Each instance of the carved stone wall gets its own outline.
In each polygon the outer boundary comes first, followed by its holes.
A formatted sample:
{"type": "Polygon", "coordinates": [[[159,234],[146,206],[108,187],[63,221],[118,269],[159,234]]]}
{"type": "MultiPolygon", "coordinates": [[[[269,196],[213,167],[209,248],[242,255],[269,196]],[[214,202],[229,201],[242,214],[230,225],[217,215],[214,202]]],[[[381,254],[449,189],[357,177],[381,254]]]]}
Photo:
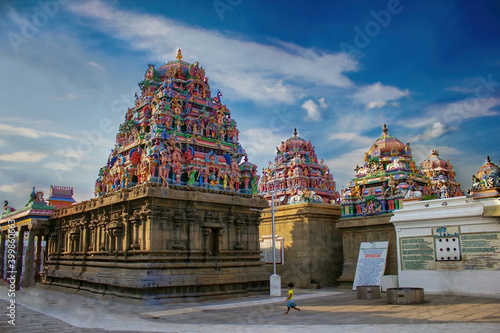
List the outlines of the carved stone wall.
{"type": "MultiPolygon", "coordinates": [[[[275,234],[279,237],[283,237],[284,249],[284,265],[278,264],[276,268],[277,274],[281,276],[282,287],[291,282],[298,288],[308,288],[317,286],[313,281],[324,287],[336,285],[342,269],[342,241],[340,231],[334,228],[341,214],[340,206],[331,204],[303,203],[302,204],[286,205],[276,207],[275,220],[275,234]]],[[[260,228],[260,236],[272,235],[272,215],[269,208],[262,215],[262,222],[260,228]]],[[[268,272],[273,273],[273,266],[268,264],[266,268],[268,272]]]]}
{"type": "Polygon", "coordinates": [[[258,210],[268,206],[266,201],[249,195],[229,194],[211,190],[192,190],[188,188],[172,186],[168,189],[150,184],[146,184],[130,189],[125,189],[65,208],[56,211],[52,219],[44,284],[134,298],[142,300],[201,299],[225,297],[256,292],[264,292],[269,289],[269,275],[262,265],[259,243],[259,213],[250,207],[258,210]]]}
{"type": "Polygon", "coordinates": [[[387,241],[389,242],[385,275],[398,275],[397,251],[396,234],[394,226],[390,221],[393,213],[379,215],[363,217],[341,218],[336,227],[342,232],[342,238],[344,261],[342,271],[342,275],[338,280],[341,285],[351,288],[354,280],[360,247],[361,242],[374,242],[387,241]]]}

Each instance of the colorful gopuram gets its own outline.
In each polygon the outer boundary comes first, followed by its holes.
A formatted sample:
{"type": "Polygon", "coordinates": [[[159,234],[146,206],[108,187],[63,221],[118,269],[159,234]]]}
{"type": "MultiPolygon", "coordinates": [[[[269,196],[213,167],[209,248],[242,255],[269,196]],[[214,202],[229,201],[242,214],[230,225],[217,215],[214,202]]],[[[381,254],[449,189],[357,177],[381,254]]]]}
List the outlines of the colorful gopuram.
{"type": "Polygon", "coordinates": [[[382,134],[374,143],[365,154],[364,165],[355,167],[355,176],[342,192],[342,209],[343,217],[376,215],[399,209],[401,200],[408,200],[421,198],[426,190],[428,180],[413,160],[411,148],[409,143],[405,144],[389,134],[387,127],[384,123],[382,134]]]}
{"type": "Polygon", "coordinates": [[[245,152],[238,141],[238,131],[228,109],[222,102],[220,92],[213,98],[204,69],[197,63],[184,62],[179,49],[177,59],[157,68],[149,64],[143,81],[139,83],[141,91],[133,107],[126,110],[125,121],[120,126],[115,145],[95,184],[96,198],[56,210],[52,217],[48,243],[48,258],[43,277],[43,284],[135,299],[147,302],[162,302],[234,297],[251,293],[267,292],[269,288],[269,275],[262,266],[259,236],[259,211],[269,206],[266,201],[256,195],[259,176],[256,175],[256,167],[247,160],[245,152]]]}
{"type": "Polygon", "coordinates": [[[297,135],[297,130],[295,129],[292,137],[281,143],[277,150],[274,163],[270,162],[267,168],[263,169],[263,174],[262,179],[259,185],[259,192],[270,204],[272,200],[272,192],[276,187],[275,200],[277,205],[281,205],[308,202],[319,203],[330,203],[335,201],[339,196],[333,176],[323,160],[318,161],[314,148],[310,141],[307,141],[297,135]]]}
{"type": "Polygon", "coordinates": [[[450,161],[441,159],[437,150],[432,150],[430,156],[420,163],[420,170],[426,175],[429,180],[427,187],[424,187],[424,198],[445,198],[463,196],[463,192],[461,188],[461,184],[455,179],[455,172],[453,171],[453,167],[450,161]]]}
{"type": "Polygon", "coordinates": [[[138,84],[142,92],[140,96],[136,95],[135,107],[129,109],[116,137],[116,144],[109,157],[106,165],[100,169],[95,188],[96,196],[145,183],[157,183],[167,187],[171,184],[250,194],[257,194],[258,177],[256,166],[248,162],[245,151],[238,142],[239,132],[229,110],[222,102],[220,91],[213,98],[208,78],[204,70],[197,61],[191,64],[182,60],[181,49],[177,55],[177,60],[171,61],[156,69],[153,65],[149,65],[143,81],[138,84]]]}
{"type": "Polygon", "coordinates": [[[491,161],[490,157],[488,156],[485,163],[481,166],[479,170],[472,176],[472,188],[468,191],[471,196],[475,199],[493,197],[500,196],[500,167],[491,161]]]}

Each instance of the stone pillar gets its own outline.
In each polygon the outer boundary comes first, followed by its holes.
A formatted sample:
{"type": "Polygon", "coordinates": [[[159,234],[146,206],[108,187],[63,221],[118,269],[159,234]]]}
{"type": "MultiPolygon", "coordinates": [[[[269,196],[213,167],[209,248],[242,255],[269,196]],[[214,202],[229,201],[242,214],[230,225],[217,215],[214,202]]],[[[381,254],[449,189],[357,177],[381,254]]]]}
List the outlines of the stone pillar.
{"type": "Polygon", "coordinates": [[[35,235],[36,231],[32,229],[29,229],[28,234],[28,247],[26,253],[26,262],[23,280],[22,287],[31,287],[34,283],[34,272],[33,267],[34,269],[35,244],[34,242],[35,240],[35,235]]]}
{"type": "Polygon", "coordinates": [[[38,278],[40,274],[40,267],[42,263],[43,258],[41,254],[42,250],[42,244],[43,234],[42,230],[39,230],[37,234],[36,257],[35,255],[35,271],[34,276],[35,278],[35,282],[38,282],[38,278]]]}
{"type": "Polygon", "coordinates": [[[5,277],[5,266],[4,264],[6,255],[5,251],[6,251],[5,243],[6,239],[6,231],[2,231],[4,232],[0,232],[0,278],[4,279],[5,277]]]}
{"type": "Polygon", "coordinates": [[[16,290],[20,290],[20,281],[23,268],[22,256],[23,252],[24,240],[24,233],[26,229],[26,227],[19,227],[18,237],[17,241],[16,262],[16,268],[15,272],[16,272],[15,288],[16,290]]]}

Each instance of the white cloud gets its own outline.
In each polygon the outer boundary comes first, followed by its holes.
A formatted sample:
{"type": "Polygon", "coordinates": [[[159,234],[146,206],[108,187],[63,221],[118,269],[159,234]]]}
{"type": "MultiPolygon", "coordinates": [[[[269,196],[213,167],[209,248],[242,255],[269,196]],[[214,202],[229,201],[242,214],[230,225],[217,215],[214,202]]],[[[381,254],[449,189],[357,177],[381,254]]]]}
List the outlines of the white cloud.
{"type": "Polygon", "coordinates": [[[277,133],[268,128],[251,128],[241,132],[240,139],[241,144],[247,153],[250,161],[253,161],[256,156],[263,157],[263,156],[270,157],[274,157],[276,151],[276,147],[284,140],[284,136],[277,133]]]}
{"type": "Polygon", "coordinates": [[[442,135],[447,132],[447,130],[443,124],[439,122],[435,122],[431,126],[426,128],[423,133],[414,137],[408,140],[411,142],[416,142],[422,140],[429,140],[440,137],[442,135]]]}
{"type": "Polygon", "coordinates": [[[305,119],[306,120],[318,121],[321,120],[321,112],[318,105],[311,98],[303,103],[301,107],[307,112],[305,119]]]}
{"type": "MultiPolygon", "coordinates": [[[[341,155],[337,157],[327,160],[326,163],[329,167],[333,175],[341,174],[345,177],[336,177],[339,178],[354,178],[354,168],[358,165],[362,166],[364,163],[364,154],[368,149],[370,147],[366,147],[353,150],[351,150],[347,153],[341,155]]],[[[337,189],[342,188],[342,185],[348,185],[346,184],[337,184],[337,189]]]]}
{"type": "Polygon", "coordinates": [[[353,96],[356,100],[365,105],[367,109],[377,108],[381,108],[389,105],[395,107],[399,107],[399,103],[394,103],[394,101],[403,97],[407,97],[410,93],[409,90],[402,90],[396,87],[383,85],[381,82],[377,82],[377,83],[359,88],[357,92],[353,96]]]}
{"type": "Polygon", "coordinates": [[[84,95],[76,95],[71,93],[67,93],[67,94],[59,96],[55,96],[49,97],[48,98],[55,101],[64,100],[74,100],[84,98],[88,96],[84,95]]]}
{"type": "Polygon", "coordinates": [[[31,188],[29,184],[26,182],[22,182],[24,183],[17,183],[5,185],[0,185],[0,192],[13,193],[17,194],[18,193],[22,192],[31,193],[31,188]]]}
{"type": "MultiPolygon", "coordinates": [[[[445,160],[461,157],[462,151],[456,148],[447,146],[442,146],[428,145],[418,144],[414,145],[412,144],[411,146],[413,158],[417,164],[418,164],[428,157],[430,156],[432,150],[437,150],[439,154],[439,157],[445,160]]],[[[451,162],[453,166],[453,161],[451,161],[451,162]]]]}
{"type": "MultiPolygon", "coordinates": [[[[300,96],[298,91],[293,91],[287,82],[298,82],[318,84],[345,88],[352,87],[353,83],[343,73],[358,70],[358,62],[344,53],[322,53],[293,44],[274,40],[274,45],[261,44],[229,37],[217,32],[187,25],[181,22],[159,16],[121,10],[103,2],[72,2],[67,6],[75,15],[93,20],[92,24],[105,33],[128,42],[130,47],[150,53],[153,58],[161,62],[175,58],[178,46],[181,48],[186,61],[195,61],[199,57],[204,59],[201,65],[210,68],[211,81],[216,82],[218,89],[232,91],[231,96],[237,98],[251,99],[260,102],[292,103],[300,96]],[[174,40],[172,36],[182,36],[182,40],[174,40]],[[231,52],[226,52],[229,45],[231,52]]],[[[309,85],[302,85],[301,90],[309,85]]]]}
{"type": "Polygon", "coordinates": [[[459,92],[465,94],[469,94],[474,93],[475,89],[476,88],[471,88],[459,86],[455,85],[455,86],[446,87],[445,90],[450,91],[459,92]]]}
{"type": "Polygon", "coordinates": [[[468,98],[461,100],[448,103],[441,103],[427,106],[418,118],[406,119],[398,122],[399,125],[409,128],[423,128],[423,132],[412,139],[414,141],[437,138],[447,132],[457,130],[464,121],[475,118],[496,116],[500,115],[500,112],[491,109],[500,105],[500,98],[492,98],[487,99],[475,98],[468,98]]]}
{"type": "Polygon", "coordinates": [[[12,162],[28,162],[33,163],[38,162],[48,156],[46,153],[42,153],[30,151],[21,151],[17,152],[8,154],[0,154],[0,159],[1,161],[12,162]]]}
{"type": "Polygon", "coordinates": [[[91,61],[92,62],[88,62],[88,66],[89,65],[93,67],[97,68],[102,71],[105,71],[103,67],[95,62],[91,61]]]}
{"type": "Polygon", "coordinates": [[[0,133],[2,134],[23,136],[24,137],[33,138],[37,139],[43,137],[54,137],[63,139],[74,140],[76,141],[77,139],[73,137],[55,132],[48,132],[25,127],[18,127],[5,124],[0,124],[0,133]]]}
{"type": "Polygon", "coordinates": [[[345,142],[351,143],[368,147],[370,147],[375,141],[376,140],[362,135],[360,133],[350,132],[340,132],[338,133],[334,133],[329,136],[329,139],[336,141],[345,142]]]}
{"type": "Polygon", "coordinates": [[[318,100],[320,107],[320,108],[325,109],[329,108],[328,107],[328,106],[325,101],[325,98],[321,97],[323,98],[321,98],[318,100]]]}

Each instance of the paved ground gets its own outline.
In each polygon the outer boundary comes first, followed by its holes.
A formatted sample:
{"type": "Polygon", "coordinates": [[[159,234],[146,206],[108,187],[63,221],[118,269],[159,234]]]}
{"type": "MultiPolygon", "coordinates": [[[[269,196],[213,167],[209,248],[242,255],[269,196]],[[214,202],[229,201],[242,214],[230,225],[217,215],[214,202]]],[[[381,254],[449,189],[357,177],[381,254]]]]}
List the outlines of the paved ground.
{"type": "Polygon", "coordinates": [[[17,292],[15,296],[16,304],[16,315],[15,326],[8,324],[7,309],[9,302],[8,287],[3,284],[0,288],[0,332],[191,332],[344,332],[469,332],[500,332],[500,297],[485,297],[425,295],[426,303],[418,305],[387,305],[385,294],[380,299],[368,300],[357,300],[354,291],[331,288],[316,290],[306,290],[296,289],[294,299],[302,312],[292,311],[285,316],[285,297],[258,296],[239,299],[192,303],[149,306],[132,304],[103,297],[90,297],[78,294],[68,294],[55,291],[29,288],[17,292]]]}

